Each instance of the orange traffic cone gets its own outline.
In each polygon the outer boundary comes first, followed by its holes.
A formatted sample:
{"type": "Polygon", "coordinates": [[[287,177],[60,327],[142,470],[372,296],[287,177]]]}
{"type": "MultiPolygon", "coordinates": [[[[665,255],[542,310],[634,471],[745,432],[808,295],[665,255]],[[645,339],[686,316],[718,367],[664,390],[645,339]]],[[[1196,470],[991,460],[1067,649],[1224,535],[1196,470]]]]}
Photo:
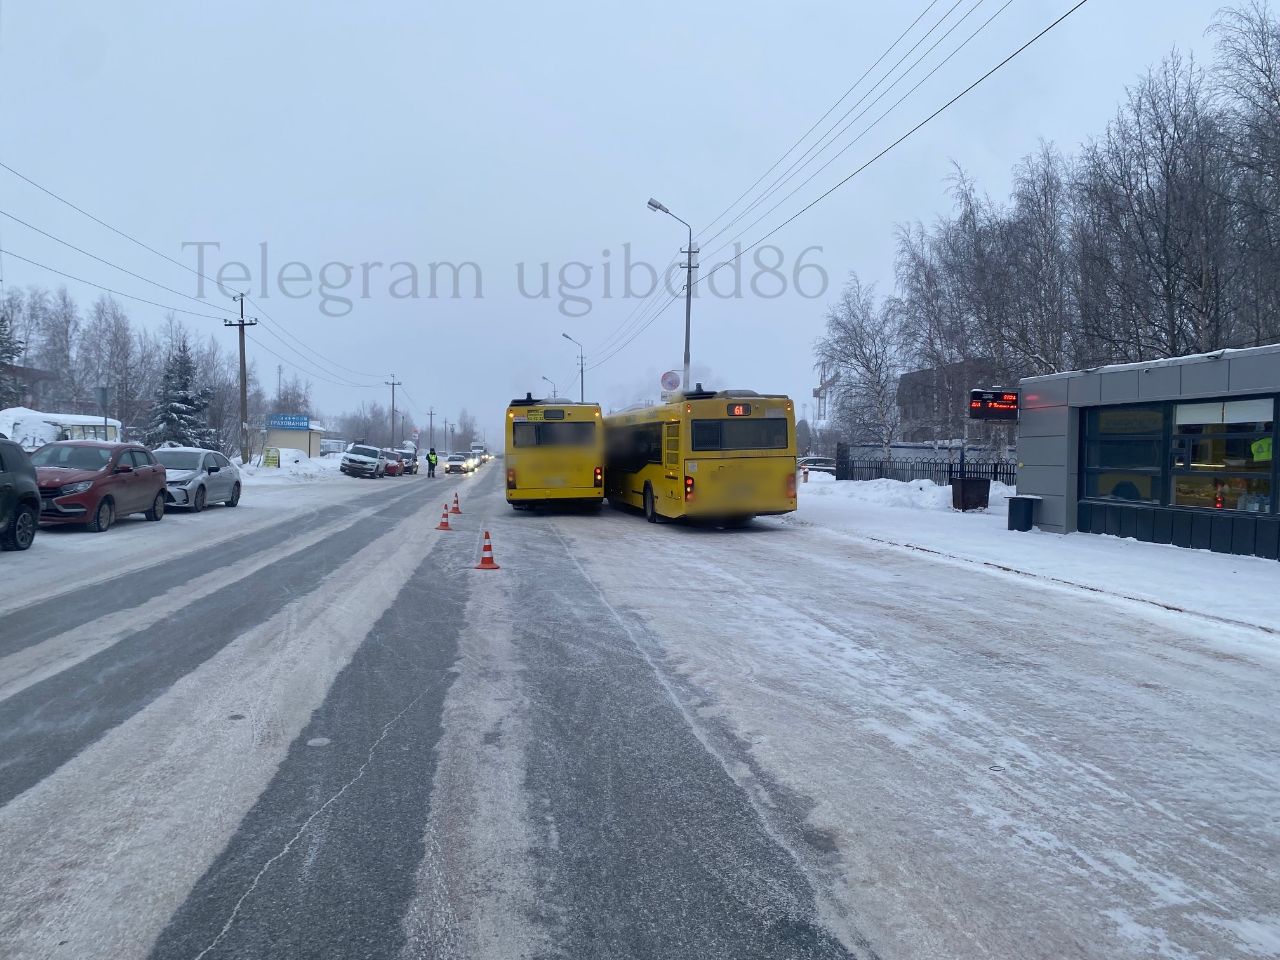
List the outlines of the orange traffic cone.
{"type": "Polygon", "coordinates": [[[459,501],[458,495],[455,491],[452,508],[448,511],[453,514],[458,515],[462,513],[459,501]]]}
{"type": "Polygon", "coordinates": [[[435,529],[448,531],[452,529],[449,523],[449,511],[448,504],[445,503],[440,522],[435,529]]]}
{"type": "Polygon", "coordinates": [[[480,562],[475,569],[488,570],[495,570],[500,569],[499,565],[494,561],[491,541],[489,532],[485,530],[482,551],[482,556],[480,562]]]}

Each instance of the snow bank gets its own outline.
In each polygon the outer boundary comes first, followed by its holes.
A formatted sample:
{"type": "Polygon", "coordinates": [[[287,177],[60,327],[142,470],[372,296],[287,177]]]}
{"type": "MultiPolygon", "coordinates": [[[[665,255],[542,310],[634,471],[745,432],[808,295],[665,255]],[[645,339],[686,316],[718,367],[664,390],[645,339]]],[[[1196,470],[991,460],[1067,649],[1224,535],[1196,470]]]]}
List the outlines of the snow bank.
{"type": "Polygon", "coordinates": [[[323,457],[309,458],[304,451],[286,448],[280,448],[280,468],[265,467],[257,464],[239,467],[245,485],[252,486],[277,484],[308,483],[329,480],[340,477],[340,457],[323,457]]]}
{"type": "Polygon", "coordinates": [[[993,482],[990,509],[965,513],[950,510],[950,489],[925,481],[836,481],[831,476],[811,474],[809,484],[800,484],[798,512],[782,520],[880,543],[915,548],[950,561],[969,563],[1077,586],[1108,595],[1140,600],[1178,611],[1191,611],[1228,621],[1248,623],[1273,632],[1280,623],[1280,564],[1273,560],[1213,553],[1088,533],[1062,535],[1035,530],[1024,533],[1007,531],[1007,500],[1016,490],[993,482]]]}
{"type": "MultiPolygon", "coordinates": [[[[933,510],[951,510],[952,489],[927,480],[919,480],[906,482],[888,479],[838,482],[831,475],[811,472],[808,484],[800,484],[801,497],[831,497],[862,504],[933,510]]],[[[1007,516],[1007,499],[1016,493],[1016,489],[998,482],[992,482],[989,512],[1007,516]]]]}

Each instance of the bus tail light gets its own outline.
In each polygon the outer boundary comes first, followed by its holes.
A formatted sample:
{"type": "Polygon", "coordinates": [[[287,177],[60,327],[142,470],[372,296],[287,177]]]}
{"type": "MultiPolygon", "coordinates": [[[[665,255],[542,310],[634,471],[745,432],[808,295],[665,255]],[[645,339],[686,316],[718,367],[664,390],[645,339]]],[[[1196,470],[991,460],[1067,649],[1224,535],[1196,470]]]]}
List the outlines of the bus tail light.
{"type": "Polygon", "coordinates": [[[794,472],[789,472],[786,479],[786,496],[789,498],[795,498],[797,494],[796,477],[794,472]]]}
{"type": "Polygon", "coordinates": [[[516,489],[516,472],[514,468],[507,470],[506,477],[507,489],[516,489]]]}
{"type": "Polygon", "coordinates": [[[603,474],[602,469],[599,465],[594,468],[594,486],[598,488],[603,486],[603,474]]]}
{"type": "Polygon", "coordinates": [[[690,502],[694,500],[695,492],[695,482],[693,477],[685,475],[684,480],[684,498],[686,502],[690,502]]]}

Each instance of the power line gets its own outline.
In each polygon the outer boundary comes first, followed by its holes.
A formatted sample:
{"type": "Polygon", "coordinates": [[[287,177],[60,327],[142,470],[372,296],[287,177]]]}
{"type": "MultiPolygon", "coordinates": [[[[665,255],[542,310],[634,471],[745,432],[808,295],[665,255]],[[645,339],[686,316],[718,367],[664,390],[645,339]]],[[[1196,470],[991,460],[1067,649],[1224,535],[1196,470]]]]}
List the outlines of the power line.
{"type": "MultiPolygon", "coordinates": [[[[37,233],[96,261],[172,294],[203,304],[205,301],[164,285],[158,282],[98,256],[48,232],[1,209],[1,215],[37,233]]],[[[236,311],[216,304],[209,304],[211,308],[223,310],[228,314],[235,315],[236,311]]]]}
{"type": "Polygon", "coordinates": [[[298,367],[295,362],[288,359],[269,347],[260,340],[252,335],[246,333],[246,337],[258,347],[273,356],[292,369],[308,377],[333,385],[361,389],[372,389],[376,386],[336,381],[313,373],[298,367]]]}
{"type": "MultiPolygon", "coordinates": [[[[712,252],[711,257],[732,245],[753,227],[760,223],[799,192],[858,142],[903,103],[983,31],[1012,4],[1013,0],[1007,0],[998,10],[966,38],[890,106],[795,188],[763,214],[754,220],[722,245],[712,252]]],[[[890,91],[890,86],[868,106],[867,110],[890,91]]],[[[963,19],[939,39],[939,43],[961,23],[963,19]]],[[[917,62],[917,64],[938,45],[934,44],[917,62]]],[[[840,133],[852,125],[853,120],[840,133]]],[[[866,115],[864,110],[859,116],[866,115]]]]}
{"type": "Polygon", "coordinates": [[[0,249],[0,253],[71,280],[85,284],[111,294],[170,311],[187,315],[209,319],[221,320],[226,319],[221,316],[195,312],[182,308],[153,301],[107,287],[89,280],[65,272],[22,256],[9,249],[0,249]]]}
{"type": "MultiPolygon", "coordinates": [[[[915,134],[1024,52],[1081,8],[1089,0],[1079,0],[1074,5],[932,113],[833,186],[761,237],[694,281],[695,286],[728,266],[790,224],[915,134]]],[[[668,309],[679,296],[672,296],[651,316],[639,326],[631,336],[614,350],[587,369],[594,369],[602,365],[615,356],[668,309]]]]}
{"type": "MultiPolygon", "coordinates": [[[[816,143],[812,145],[742,211],[703,243],[708,244],[727,231],[767,200],[824,152],[834,145],[844,133],[920,66],[923,61],[975,12],[985,0],[978,0],[891,83],[844,125],[839,126],[878,87],[936,30],[944,23],[964,0],[956,0],[932,28],[916,41],[890,69],[843,114],[816,143]]],[[[981,27],[910,90],[908,94],[895,103],[895,108],[956,54],[993,20],[994,16],[981,27]]],[[[834,156],[839,156],[873,127],[873,123],[834,156]]],[[[1012,0],[1008,1],[997,13],[1003,12],[1012,0]]]]}
{"type": "MultiPolygon", "coordinates": [[[[729,225],[709,238],[702,236],[708,230],[740,202],[810,136],[813,132],[866,78],[918,24],[940,0],[932,0],[908,27],[904,30],[836,101],[775,162],[735,200],[703,228],[697,239],[702,243],[708,243],[727,229],[729,225]]],[[[957,1],[930,30],[920,38],[886,74],[890,73],[954,10],[961,0],[957,1]]],[[[867,97],[865,93],[850,109],[854,108],[867,97]]],[[[836,123],[848,116],[848,110],[836,123]]],[[[870,89],[875,90],[881,79],[870,89]]],[[[825,139],[826,133],[819,141],[825,139]]]]}
{"type": "Polygon", "coordinates": [[[1073,6],[928,116],[802,208],[730,258],[696,280],[695,285],[737,260],[807,212],[904,142],[955,104],[1058,26],[1086,4],[1089,0],[1079,0],[1073,6]]]}
{"type": "MultiPolygon", "coordinates": [[[[157,256],[221,288],[221,284],[189,265],[171,257],[146,243],[103,220],[66,198],[28,177],[0,160],[0,167],[49,196],[55,199],[101,226],[157,256]]],[[[246,295],[246,299],[267,321],[278,326],[298,344],[327,365],[357,376],[373,378],[381,375],[354,370],[327,358],[301,341],[282,323],[246,295]]],[[[283,338],[278,338],[296,352],[283,338]]]]}
{"type": "MultiPolygon", "coordinates": [[[[156,287],[165,291],[198,303],[205,303],[198,298],[169,287],[143,275],[139,274],[77,246],[1,209],[0,214],[32,230],[37,233],[96,261],[156,287]]],[[[27,260],[27,262],[51,270],[69,278],[108,290],[109,288],[101,287],[93,282],[62,273],[50,267],[27,260]]],[[[287,347],[291,347],[289,343],[285,340],[269,326],[262,324],[264,329],[287,347]]],[[[151,301],[143,300],[121,292],[109,291],[121,296],[128,297],[153,305],[164,306],[151,301]]],[[[231,316],[236,316],[236,311],[210,303],[211,308],[223,310],[231,316]]],[[[207,317],[208,315],[171,307],[167,309],[178,310],[193,316],[207,317]]],[[[337,383],[332,380],[325,381],[338,385],[360,387],[365,385],[347,382],[337,383]]],[[[310,361],[306,361],[321,371],[321,378],[328,376],[327,372],[310,361]]],[[[298,368],[300,372],[308,376],[316,376],[311,371],[298,368]]],[[[20,259],[26,259],[14,254],[10,254],[20,259]]],[[[304,356],[295,350],[299,357],[304,356]]],[[[296,368],[295,363],[290,366],[296,368]]]]}
{"type": "MultiPolygon", "coordinates": [[[[937,4],[940,0],[932,0],[923,10],[858,78],[810,127],[807,131],[727,207],[702,229],[703,234],[730,211],[805,141],[821,124],[885,59],[937,4]]],[[[605,358],[597,362],[597,366],[616,355],[618,350],[630,343],[662,313],[668,304],[664,303],[655,315],[645,319],[646,311],[652,308],[662,288],[660,283],[631,310],[629,314],[610,336],[595,347],[594,354],[609,351],[605,358]]],[[[839,124],[942,24],[963,0],[956,0],[953,4],[934,25],[909,48],[897,62],[832,125],[814,146],[821,144],[839,124]]],[[[776,180],[764,195],[755,199],[731,221],[708,239],[713,241],[778,188],[776,180]]],[[[672,259],[661,275],[665,278],[670,269],[678,260],[678,256],[672,259]]],[[[799,160],[803,160],[813,151],[811,146],[799,160]]],[[[789,173],[796,168],[794,162],[783,175],[789,173]]],[[[913,65],[902,76],[906,75],[917,65],[913,65]]]]}
{"type": "Polygon", "coordinates": [[[661,303],[657,310],[651,312],[647,319],[637,327],[631,335],[605,356],[586,368],[587,371],[593,370],[601,366],[617,355],[631,343],[665,312],[671,305],[680,299],[680,294],[672,294],[665,302],[661,303]]]}

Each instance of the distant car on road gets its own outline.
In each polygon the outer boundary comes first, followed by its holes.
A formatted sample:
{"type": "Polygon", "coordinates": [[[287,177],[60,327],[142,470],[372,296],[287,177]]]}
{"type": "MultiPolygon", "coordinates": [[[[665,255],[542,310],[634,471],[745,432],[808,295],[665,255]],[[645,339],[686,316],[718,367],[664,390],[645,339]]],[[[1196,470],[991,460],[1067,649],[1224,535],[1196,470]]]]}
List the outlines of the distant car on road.
{"type": "Polygon", "coordinates": [[[380,477],[386,475],[386,458],[383,452],[377,448],[360,444],[353,444],[343,455],[340,466],[341,473],[356,477],[380,477]]]}
{"type": "Polygon", "coordinates": [[[467,457],[462,454],[450,454],[447,459],[445,469],[445,473],[454,473],[465,474],[469,472],[467,457]]]}
{"type": "Polygon", "coordinates": [[[836,471],[835,459],[823,457],[810,456],[798,458],[797,463],[797,469],[802,469],[806,467],[812,472],[819,472],[834,475],[836,471]]]}
{"type": "Polygon", "coordinates": [[[239,504],[242,487],[238,468],[220,453],[200,448],[182,447],[165,447],[154,451],[155,458],[166,469],[166,497],[169,504],[189,508],[194,512],[202,512],[208,503],[224,503],[232,508],[239,504]]]}
{"type": "Polygon", "coordinates": [[[118,518],[141,512],[151,521],[162,520],[165,510],[166,472],[149,451],[140,445],[92,441],[59,441],[44,445],[32,455],[42,502],[40,521],[47,524],[84,524],[90,532],[105,532],[118,518]]]}
{"type": "Polygon", "coordinates": [[[0,442],[0,550],[19,551],[28,549],[33,543],[37,530],[41,502],[35,469],[28,455],[18,443],[3,438],[0,442]]]}

